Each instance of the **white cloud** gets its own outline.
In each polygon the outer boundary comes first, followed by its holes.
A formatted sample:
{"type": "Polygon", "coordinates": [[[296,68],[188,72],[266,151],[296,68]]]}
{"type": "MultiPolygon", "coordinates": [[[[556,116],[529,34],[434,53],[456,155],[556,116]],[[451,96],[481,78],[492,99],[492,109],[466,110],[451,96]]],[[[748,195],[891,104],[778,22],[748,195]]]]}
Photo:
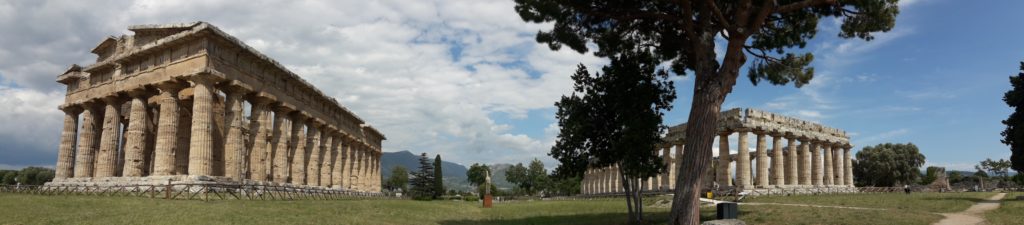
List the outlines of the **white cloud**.
{"type": "MultiPolygon", "coordinates": [[[[553,166],[553,160],[545,156],[558,130],[549,126],[542,131],[523,133],[513,132],[515,124],[495,121],[494,115],[504,114],[515,120],[532,120],[549,118],[529,118],[529,111],[551,109],[558,97],[571,91],[571,74],[579,62],[595,68],[604,61],[590,55],[582,55],[566,49],[556,52],[534,42],[535,32],[551,25],[524,23],[513,10],[514,2],[497,0],[369,1],[309,1],[289,2],[255,1],[242,4],[232,1],[186,1],[143,0],[131,2],[87,3],[75,1],[17,2],[0,2],[0,29],[10,32],[0,42],[0,80],[12,88],[0,89],[0,101],[14,110],[0,110],[0,137],[17,142],[18,149],[0,148],[0,154],[32,152],[54,162],[62,116],[56,107],[63,99],[62,87],[52,80],[71,63],[88,64],[96,58],[87,52],[105,36],[131,32],[124,29],[132,24],[175,23],[203,20],[212,23],[295,71],[386,134],[385,151],[407,150],[442,154],[447,159],[462,163],[524,162],[536,157],[553,166]],[[96,10],[79,10],[95,3],[106,6],[96,10]],[[17,125],[22,121],[42,121],[37,123],[17,125]]],[[[0,163],[21,164],[7,159],[0,159],[0,163]]]]}

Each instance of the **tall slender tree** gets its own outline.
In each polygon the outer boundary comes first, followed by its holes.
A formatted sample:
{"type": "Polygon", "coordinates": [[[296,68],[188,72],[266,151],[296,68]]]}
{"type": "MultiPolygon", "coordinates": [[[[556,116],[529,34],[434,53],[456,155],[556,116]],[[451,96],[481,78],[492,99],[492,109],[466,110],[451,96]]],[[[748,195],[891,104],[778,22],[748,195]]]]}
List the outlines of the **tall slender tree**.
{"type": "Polygon", "coordinates": [[[666,71],[657,69],[658,63],[649,49],[639,46],[631,46],[632,51],[613,56],[609,65],[602,68],[603,73],[590,74],[585,66],[581,65],[573,76],[575,92],[569,96],[564,96],[556,105],[558,110],[556,114],[560,128],[558,138],[549,155],[561,162],[555,172],[563,177],[580,176],[588,167],[597,168],[613,166],[618,168],[626,196],[629,220],[633,223],[641,223],[643,219],[643,206],[640,191],[640,180],[656,175],[666,168],[654,151],[656,144],[660,142],[660,136],[667,128],[662,122],[663,112],[670,109],[670,104],[675,98],[674,89],[666,71]]]}
{"type": "Polygon", "coordinates": [[[782,85],[792,82],[798,87],[808,83],[813,76],[813,69],[809,65],[814,57],[810,53],[796,54],[790,52],[806,45],[807,41],[816,35],[819,18],[834,17],[841,21],[839,37],[872,40],[872,32],[887,31],[893,29],[898,11],[897,0],[686,0],[664,1],[610,0],[516,0],[515,9],[525,22],[554,24],[550,30],[541,30],[535,39],[555,50],[565,46],[580,52],[587,52],[596,43],[596,56],[610,57],[632,50],[623,46],[643,46],[653,48],[659,61],[668,63],[675,74],[683,75],[689,72],[695,75],[692,102],[687,124],[687,147],[680,165],[669,224],[699,224],[699,200],[700,183],[709,165],[721,106],[736,83],[742,67],[751,55],[754,59],[747,76],[755,84],[763,80],[775,85],[782,85]],[[718,57],[716,51],[718,44],[726,45],[720,50],[724,57],[718,57]]]}
{"type": "Polygon", "coordinates": [[[1021,72],[1016,75],[1009,78],[1012,89],[1008,91],[1004,94],[1003,101],[1014,110],[1007,119],[1001,122],[1007,127],[1001,134],[1003,136],[1002,143],[1009,145],[1011,152],[1010,161],[1012,165],[1011,168],[1019,173],[1024,172],[1024,129],[1024,113],[1024,85],[1024,62],[1020,62],[1020,68],[1021,72]]]}
{"type": "Polygon", "coordinates": [[[413,178],[410,182],[412,186],[409,194],[415,199],[424,200],[432,199],[436,192],[435,187],[434,170],[433,166],[426,153],[422,153],[419,162],[419,171],[415,172],[413,178]]]}
{"type": "Polygon", "coordinates": [[[443,184],[443,180],[442,163],[441,157],[438,153],[435,158],[433,168],[434,166],[434,185],[435,193],[433,198],[437,199],[446,191],[443,184]]]}

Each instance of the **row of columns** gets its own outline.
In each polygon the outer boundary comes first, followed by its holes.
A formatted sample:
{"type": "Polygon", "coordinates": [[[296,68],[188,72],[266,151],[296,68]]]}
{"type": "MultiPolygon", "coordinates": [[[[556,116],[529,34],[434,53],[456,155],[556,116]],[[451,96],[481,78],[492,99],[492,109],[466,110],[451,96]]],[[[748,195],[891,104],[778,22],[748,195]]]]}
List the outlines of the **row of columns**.
{"type": "Polygon", "coordinates": [[[189,82],[167,82],[155,85],[159,93],[156,102],[157,107],[151,107],[147,101],[156,91],[144,88],[127,91],[128,112],[126,125],[122,120],[121,107],[126,101],[122,93],[79,104],[62,106],[65,116],[58,156],[55,179],[183,175],[198,176],[222,176],[235,181],[265,181],[376,192],[380,190],[380,150],[304,112],[265,93],[255,92],[245,85],[235,82],[222,82],[209,75],[197,75],[189,78],[189,82]],[[251,124],[243,123],[245,100],[251,103],[251,124]],[[192,99],[179,99],[179,91],[192,86],[192,99]],[[218,94],[218,90],[224,92],[223,98],[218,94]]]}
{"type": "MultiPolygon", "coordinates": [[[[719,155],[715,172],[716,183],[720,186],[736,186],[742,188],[758,188],[816,186],[853,186],[851,146],[847,144],[829,142],[786,134],[765,132],[757,130],[738,130],[737,154],[733,158],[730,153],[729,136],[732,132],[719,133],[719,155]],[[756,136],[755,152],[753,158],[750,154],[747,141],[750,131],[756,136]],[[769,151],[768,137],[771,137],[771,147],[769,151]],[[756,168],[751,167],[751,161],[756,162],[756,168]],[[731,166],[735,162],[735,169],[731,166]]],[[[660,191],[674,190],[680,160],[685,146],[679,143],[672,152],[673,146],[667,146],[660,149],[660,155],[669,169],[661,174],[644,181],[641,188],[645,191],[662,190],[660,191]]],[[[581,185],[582,194],[597,194],[621,192],[618,168],[614,167],[590,168],[585,172],[581,185]]]]}

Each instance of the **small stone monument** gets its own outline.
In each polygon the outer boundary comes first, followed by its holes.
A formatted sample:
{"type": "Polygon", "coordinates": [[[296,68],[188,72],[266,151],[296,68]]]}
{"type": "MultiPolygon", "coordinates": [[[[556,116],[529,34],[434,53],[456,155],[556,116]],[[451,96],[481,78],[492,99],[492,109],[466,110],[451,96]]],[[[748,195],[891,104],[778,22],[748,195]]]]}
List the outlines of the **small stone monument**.
{"type": "Polygon", "coordinates": [[[485,171],[485,184],[483,202],[483,207],[486,208],[491,208],[492,206],[492,198],[493,198],[490,192],[491,182],[491,177],[489,173],[489,171],[485,171]]]}

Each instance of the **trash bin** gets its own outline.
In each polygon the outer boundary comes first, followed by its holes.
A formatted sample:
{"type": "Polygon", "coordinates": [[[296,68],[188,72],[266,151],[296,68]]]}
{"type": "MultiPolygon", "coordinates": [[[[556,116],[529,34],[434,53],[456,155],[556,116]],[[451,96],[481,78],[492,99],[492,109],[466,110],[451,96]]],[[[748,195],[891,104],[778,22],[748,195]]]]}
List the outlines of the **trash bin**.
{"type": "Polygon", "coordinates": [[[716,219],[737,219],[738,215],[738,203],[727,202],[725,203],[720,203],[716,205],[717,211],[716,215],[717,215],[716,219]]]}

